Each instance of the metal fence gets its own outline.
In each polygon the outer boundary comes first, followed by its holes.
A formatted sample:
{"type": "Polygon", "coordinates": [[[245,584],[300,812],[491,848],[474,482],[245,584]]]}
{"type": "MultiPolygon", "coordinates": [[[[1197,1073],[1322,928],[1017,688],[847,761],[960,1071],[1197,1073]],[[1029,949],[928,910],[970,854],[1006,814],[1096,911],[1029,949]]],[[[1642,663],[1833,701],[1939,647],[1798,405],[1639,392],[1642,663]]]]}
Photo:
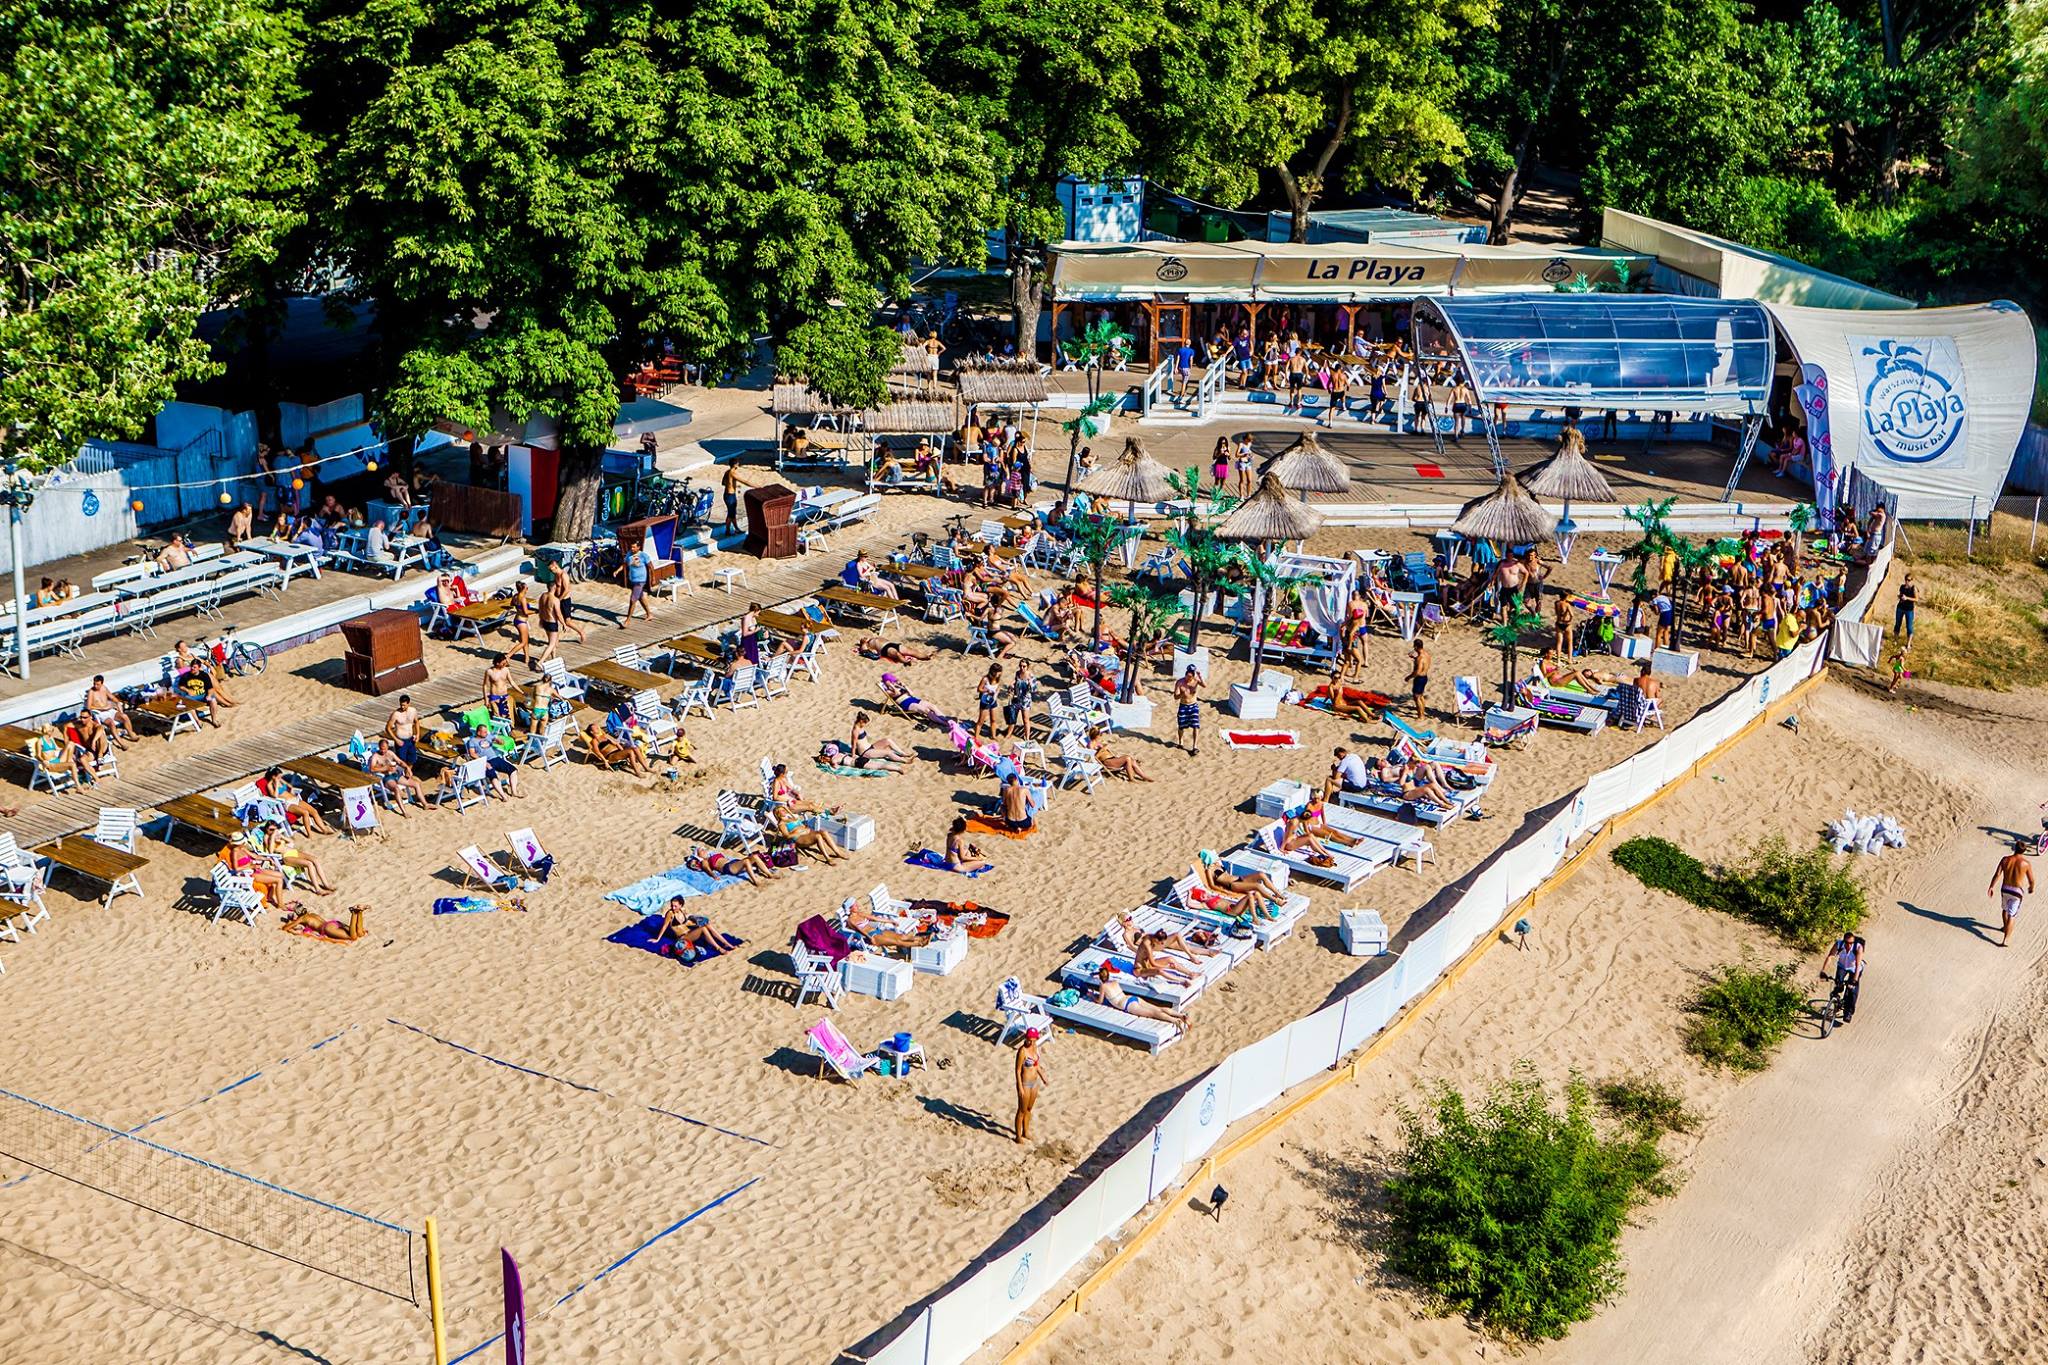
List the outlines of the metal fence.
{"type": "Polygon", "coordinates": [[[365,1288],[418,1304],[413,1231],[134,1135],[16,1093],[0,1089],[0,1153],[45,1172],[241,1244],[365,1288]]]}

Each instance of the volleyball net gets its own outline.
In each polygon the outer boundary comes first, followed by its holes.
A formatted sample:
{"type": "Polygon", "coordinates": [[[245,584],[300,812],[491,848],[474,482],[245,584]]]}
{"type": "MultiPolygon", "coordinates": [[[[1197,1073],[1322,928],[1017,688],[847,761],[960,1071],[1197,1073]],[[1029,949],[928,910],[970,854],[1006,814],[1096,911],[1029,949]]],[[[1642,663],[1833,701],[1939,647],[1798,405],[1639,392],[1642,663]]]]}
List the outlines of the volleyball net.
{"type": "Polygon", "coordinates": [[[417,1304],[416,1234],[408,1229],[137,1136],[14,1092],[0,1089],[0,1153],[38,1170],[318,1272],[417,1304]]]}

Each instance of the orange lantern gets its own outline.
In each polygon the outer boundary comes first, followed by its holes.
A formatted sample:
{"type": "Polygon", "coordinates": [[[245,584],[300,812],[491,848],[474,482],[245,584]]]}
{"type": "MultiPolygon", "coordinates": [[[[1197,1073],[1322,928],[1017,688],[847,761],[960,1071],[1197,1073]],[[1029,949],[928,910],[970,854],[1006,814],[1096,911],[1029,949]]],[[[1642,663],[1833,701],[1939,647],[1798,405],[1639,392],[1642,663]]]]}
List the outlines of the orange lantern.
{"type": "Polygon", "coordinates": [[[139,513],[144,510],[144,502],[140,499],[134,499],[131,503],[132,510],[139,513]]]}
{"type": "Polygon", "coordinates": [[[304,479],[295,477],[292,481],[292,488],[296,491],[301,491],[305,488],[305,483],[304,479]]]}

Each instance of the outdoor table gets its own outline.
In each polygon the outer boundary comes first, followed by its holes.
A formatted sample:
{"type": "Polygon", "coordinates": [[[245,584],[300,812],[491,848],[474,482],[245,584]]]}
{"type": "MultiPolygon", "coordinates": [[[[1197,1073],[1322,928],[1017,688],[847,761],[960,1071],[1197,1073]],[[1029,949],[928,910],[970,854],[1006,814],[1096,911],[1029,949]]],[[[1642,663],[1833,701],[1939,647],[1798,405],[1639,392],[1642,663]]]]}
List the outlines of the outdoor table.
{"type": "Polygon", "coordinates": [[[376,786],[378,779],[363,769],[340,764],[332,760],[315,756],[307,756],[280,764],[286,771],[332,791],[338,797],[347,789],[376,786]]]}
{"type": "Polygon", "coordinates": [[[137,705],[134,710],[149,715],[167,726],[165,737],[168,742],[183,728],[198,733],[201,707],[181,694],[172,692],[163,694],[137,705]]]}
{"type": "Polygon", "coordinates": [[[451,630],[451,641],[460,639],[465,632],[480,639],[484,628],[494,625],[510,614],[510,599],[489,599],[450,607],[437,601],[430,603],[429,632],[444,624],[451,630]]]}
{"type": "Polygon", "coordinates": [[[1600,547],[1589,556],[1595,568],[1599,593],[1604,595],[1608,593],[1615,573],[1624,561],[1623,556],[1600,547]]]}
{"type": "Polygon", "coordinates": [[[226,840],[244,828],[228,807],[206,796],[190,795],[156,803],[155,809],[173,823],[200,833],[226,840]]]}
{"type": "Polygon", "coordinates": [[[821,601],[852,611],[876,617],[876,629],[883,629],[894,623],[901,604],[897,599],[841,586],[835,586],[820,590],[816,595],[821,601]]]}
{"type": "Polygon", "coordinates": [[[152,577],[118,585],[114,591],[122,599],[154,596],[168,589],[219,577],[238,568],[246,567],[262,562],[262,555],[238,552],[232,555],[219,556],[175,570],[158,574],[152,577]]]}
{"type": "Polygon", "coordinates": [[[242,541],[241,549],[279,560],[283,568],[283,585],[288,587],[295,570],[302,567],[311,573],[316,581],[320,578],[320,562],[324,552],[295,541],[282,541],[266,538],[242,541]]]}
{"type": "Polygon", "coordinates": [[[673,678],[626,666],[614,660],[599,660],[573,670],[578,675],[586,678],[604,689],[629,695],[645,690],[657,690],[674,682],[673,678]]]}
{"type": "Polygon", "coordinates": [[[729,663],[728,655],[717,643],[695,635],[685,635],[664,641],[661,646],[690,661],[710,671],[723,671],[729,663]]]}
{"type": "Polygon", "coordinates": [[[756,614],[759,622],[764,628],[795,638],[806,638],[818,631],[817,624],[802,616],[773,610],[762,610],[756,614]]]}
{"type": "Polygon", "coordinates": [[[141,896],[143,892],[136,874],[149,863],[147,858],[101,843],[82,835],[70,835],[37,847],[32,852],[89,879],[103,883],[108,887],[103,908],[121,893],[128,892],[141,896]]]}
{"type": "Polygon", "coordinates": [[[910,582],[922,584],[933,579],[943,578],[949,571],[938,566],[907,563],[892,563],[884,567],[883,572],[888,576],[900,578],[910,582]]]}
{"type": "Polygon", "coordinates": [[[1395,605],[1401,638],[1405,641],[1411,641],[1415,639],[1420,609],[1425,600],[1423,594],[1403,591],[1391,592],[1391,598],[1395,605]]]}
{"type": "Polygon", "coordinates": [[[1458,565],[1464,546],[1464,537],[1452,530],[1442,529],[1433,534],[1432,539],[1438,550],[1444,557],[1446,574],[1454,578],[1458,571],[1458,565]]]}

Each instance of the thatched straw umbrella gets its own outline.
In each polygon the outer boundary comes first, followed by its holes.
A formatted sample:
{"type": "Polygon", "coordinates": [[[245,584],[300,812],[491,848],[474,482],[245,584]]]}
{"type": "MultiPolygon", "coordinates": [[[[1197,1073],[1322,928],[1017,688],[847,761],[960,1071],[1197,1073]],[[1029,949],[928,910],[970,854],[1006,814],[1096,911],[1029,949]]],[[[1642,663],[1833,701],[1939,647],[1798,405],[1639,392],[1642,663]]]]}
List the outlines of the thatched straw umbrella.
{"type": "Polygon", "coordinates": [[[1266,472],[1277,477],[1284,488],[1304,494],[1315,493],[1335,494],[1348,491],[1351,485],[1350,472],[1340,459],[1322,449],[1314,432],[1306,432],[1290,447],[1269,464],[1266,472]]]}
{"type": "Polygon", "coordinates": [[[1465,504],[1451,527],[1454,532],[1472,539],[1496,540],[1505,544],[1549,539],[1556,528],[1557,520],[1527,492],[1513,473],[1508,472],[1495,491],[1465,504]]]}
{"type": "MultiPolygon", "coordinates": [[[[1170,496],[1173,492],[1166,468],[1150,456],[1141,441],[1134,436],[1127,438],[1122,452],[1116,460],[1098,469],[1078,484],[1078,490],[1111,502],[1120,501],[1127,503],[1127,523],[1136,524],[1136,507],[1140,502],[1155,503],[1170,496]]],[[[1101,585],[1099,578],[1096,583],[1095,638],[1100,641],[1101,585]]],[[[1125,541],[1124,551],[1127,570],[1135,564],[1136,538],[1125,541]]]]}
{"type": "Polygon", "coordinates": [[[1568,563],[1577,528],[1569,516],[1572,501],[1614,503],[1617,499],[1605,476],[1585,455],[1583,440],[1563,442],[1557,454],[1526,472],[1523,479],[1526,490],[1537,497],[1562,499],[1564,506],[1563,515],[1556,528],[1556,540],[1561,561],[1568,563]]]}
{"type": "Polygon", "coordinates": [[[1251,650],[1253,665],[1250,687],[1257,691],[1262,666],[1265,601],[1268,583],[1276,581],[1265,559],[1265,547],[1271,543],[1308,538],[1325,519],[1301,500],[1291,496],[1277,474],[1269,470],[1262,477],[1259,489],[1220,523],[1214,533],[1219,540],[1250,543],[1255,549],[1249,565],[1254,586],[1251,650]]]}

